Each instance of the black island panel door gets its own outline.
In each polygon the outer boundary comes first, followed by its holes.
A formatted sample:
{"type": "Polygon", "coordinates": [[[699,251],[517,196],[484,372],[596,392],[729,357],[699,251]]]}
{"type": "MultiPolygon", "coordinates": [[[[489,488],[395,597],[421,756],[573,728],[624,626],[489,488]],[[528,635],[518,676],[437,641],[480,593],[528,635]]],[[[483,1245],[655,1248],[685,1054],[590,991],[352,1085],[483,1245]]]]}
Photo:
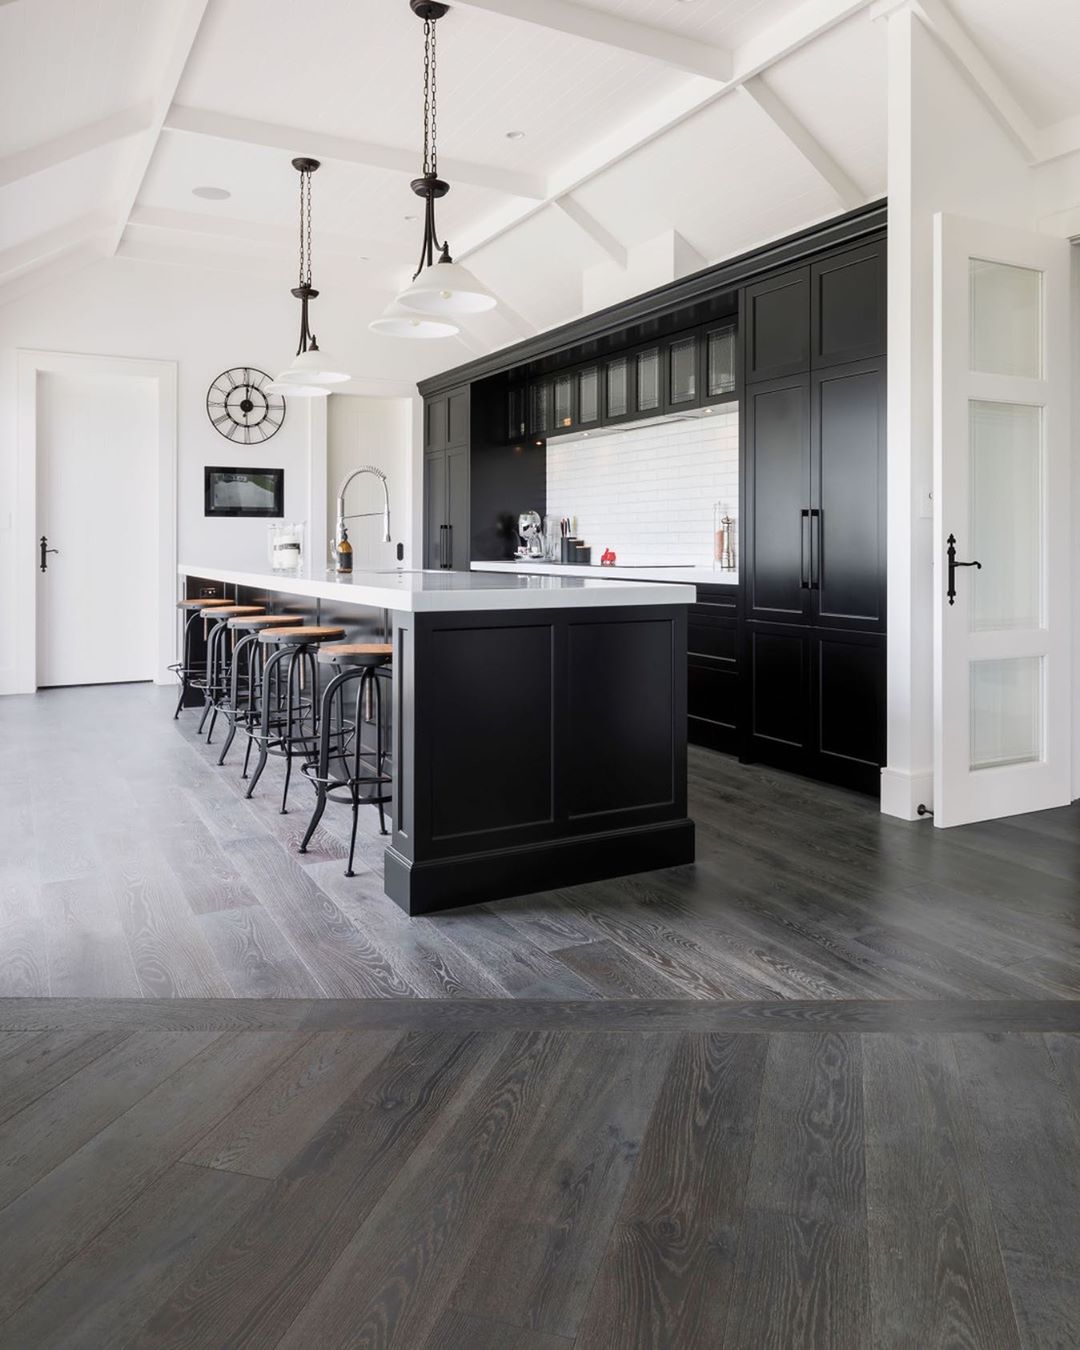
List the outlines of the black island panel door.
{"type": "Polygon", "coordinates": [[[814,622],[833,627],[884,633],[886,622],[886,522],[885,518],[886,428],[886,377],[884,360],[878,359],[814,372],[811,388],[812,529],[811,548],[811,576],[814,622]]]}
{"type": "Polygon", "coordinates": [[[746,388],[746,554],[749,561],[747,584],[747,618],[792,622],[809,621],[811,610],[810,419],[810,376],[799,375],[746,388]]]}

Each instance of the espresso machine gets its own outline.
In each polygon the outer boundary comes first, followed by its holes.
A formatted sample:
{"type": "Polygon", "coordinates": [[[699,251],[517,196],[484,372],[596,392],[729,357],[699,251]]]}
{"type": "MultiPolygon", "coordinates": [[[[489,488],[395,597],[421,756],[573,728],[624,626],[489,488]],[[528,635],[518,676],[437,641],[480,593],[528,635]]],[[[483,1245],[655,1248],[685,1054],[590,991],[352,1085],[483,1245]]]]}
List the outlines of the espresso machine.
{"type": "Polygon", "coordinates": [[[542,520],[538,512],[530,510],[520,513],[518,520],[518,531],[520,543],[515,555],[520,559],[542,560],[545,556],[542,520]]]}

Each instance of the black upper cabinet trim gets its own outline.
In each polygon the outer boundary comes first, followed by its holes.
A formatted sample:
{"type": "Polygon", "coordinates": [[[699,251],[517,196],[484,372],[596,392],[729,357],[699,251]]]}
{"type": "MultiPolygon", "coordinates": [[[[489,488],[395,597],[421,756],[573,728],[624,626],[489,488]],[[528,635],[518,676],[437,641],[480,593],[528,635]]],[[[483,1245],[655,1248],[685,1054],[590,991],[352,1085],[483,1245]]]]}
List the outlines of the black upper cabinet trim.
{"type": "MultiPolygon", "coordinates": [[[[787,264],[803,263],[813,254],[826,252],[856,242],[887,227],[887,204],[883,198],[858,209],[653,290],[419,382],[418,390],[426,397],[458,385],[565,352],[586,341],[617,334],[634,325],[660,319],[729,292],[787,264]]],[[[710,316],[701,312],[698,321],[710,316]]]]}

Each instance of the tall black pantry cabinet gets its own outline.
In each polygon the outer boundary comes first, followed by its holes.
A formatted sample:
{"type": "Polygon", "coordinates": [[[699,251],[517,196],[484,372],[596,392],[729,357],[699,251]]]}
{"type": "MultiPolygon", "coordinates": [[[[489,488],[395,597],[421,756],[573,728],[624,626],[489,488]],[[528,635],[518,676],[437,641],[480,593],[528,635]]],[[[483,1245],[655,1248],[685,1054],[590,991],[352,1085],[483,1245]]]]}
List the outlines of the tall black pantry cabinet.
{"type": "Polygon", "coordinates": [[[469,479],[470,471],[470,386],[463,385],[425,401],[424,416],[424,465],[423,476],[424,568],[468,570],[470,561],[469,479]]]}
{"type": "Polygon", "coordinates": [[[747,286],[744,297],[746,583],[744,637],[747,674],[744,756],[876,793],[884,754],[886,616],[885,453],[885,243],[881,237],[747,286]]]}

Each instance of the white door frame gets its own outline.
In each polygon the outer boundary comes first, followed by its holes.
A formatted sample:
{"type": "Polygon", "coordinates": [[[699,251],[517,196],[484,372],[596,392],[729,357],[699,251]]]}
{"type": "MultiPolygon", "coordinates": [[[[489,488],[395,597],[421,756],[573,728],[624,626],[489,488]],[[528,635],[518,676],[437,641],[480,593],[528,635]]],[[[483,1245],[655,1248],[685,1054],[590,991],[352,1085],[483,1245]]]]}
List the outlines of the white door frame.
{"type": "MultiPolygon", "coordinates": [[[[156,486],[158,520],[155,683],[169,684],[175,680],[166,667],[175,659],[176,640],[177,532],[177,363],[168,361],[18,349],[15,541],[14,684],[3,692],[28,693],[37,689],[37,431],[37,394],[39,373],[102,374],[148,378],[156,381],[158,397],[158,434],[156,486]]],[[[132,567],[146,566],[146,559],[132,559],[132,567]]],[[[96,597],[86,596],[88,605],[97,603],[96,597]]]]}

